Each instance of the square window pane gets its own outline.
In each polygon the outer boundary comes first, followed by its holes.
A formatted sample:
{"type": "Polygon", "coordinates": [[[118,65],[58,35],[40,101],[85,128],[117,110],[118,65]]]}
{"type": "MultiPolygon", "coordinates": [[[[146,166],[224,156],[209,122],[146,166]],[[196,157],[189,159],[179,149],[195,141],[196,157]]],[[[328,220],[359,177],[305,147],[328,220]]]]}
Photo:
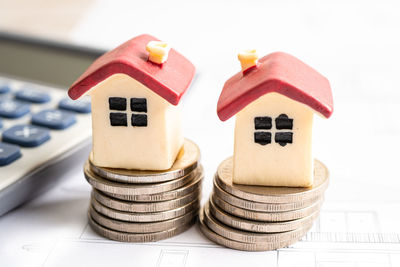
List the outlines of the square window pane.
{"type": "Polygon", "coordinates": [[[122,111],[126,110],[126,102],[127,102],[126,98],[116,97],[110,97],[109,100],[109,109],[112,110],[118,110],[122,111]]]}
{"type": "Polygon", "coordinates": [[[259,144],[262,145],[266,145],[271,143],[271,133],[269,132],[255,132],[254,135],[254,142],[259,144]]]}
{"type": "Polygon", "coordinates": [[[279,145],[284,146],[289,143],[292,143],[293,139],[293,133],[291,132],[278,132],[276,133],[275,134],[275,142],[281,144],[279,145]]]}
{"type": "Polygon", "coordinates": [[[132,111],[141,112],[147,112],[147,102],[146,98],[131,98],[130,101],[131,109],[132,111]]]}
{"type": "Polygon", "coordinates": [[[110,113],[110,120],[111,126],[127,126],[127,114],[125,113],[110,113]]]}
{"type": "Polygon", "coordinates": [[[143,114],[132,114],[131,121],[132,126],[142,127],[146,127],[147,125],[147,115],[143,114]]]}
{"type": "Polygon", "coordinates": [[[271,117],[270,117],[264,116],[266,117],[255,117],[254,120],[255,125],[255,129],[271,129],[272,127],[272,121],[271,117]]]}
{"type": "Polygon", "coordinates": [[[275,119],[276,129],[293,129],[293,119],[291,119],[285,114],[281,114],[275,119]]]}

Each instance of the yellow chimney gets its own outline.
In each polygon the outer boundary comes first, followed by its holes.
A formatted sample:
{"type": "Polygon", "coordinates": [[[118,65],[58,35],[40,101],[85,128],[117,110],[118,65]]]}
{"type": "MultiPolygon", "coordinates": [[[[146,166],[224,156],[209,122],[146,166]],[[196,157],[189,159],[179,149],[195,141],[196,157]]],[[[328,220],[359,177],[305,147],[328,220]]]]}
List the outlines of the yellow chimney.
{"type": "Polygon", "coordinates": [[[252,50],[247,50],[243,51],[238,54],[238,59],[240,60],[242,71],[243,72],[253,66],[257,65],[258,59],[258,55],[256,50],[254,49],[252,50]]]}
{"type": "Polygon", "coordinates": [[[168,58],[168,54],[170,50],[171,47],[165,42],[157,41],[151,41],[147,44],[146,49],[149,53],[149,61],[153,62],[154,63],[161,64],[165,62],[168,58]]]}

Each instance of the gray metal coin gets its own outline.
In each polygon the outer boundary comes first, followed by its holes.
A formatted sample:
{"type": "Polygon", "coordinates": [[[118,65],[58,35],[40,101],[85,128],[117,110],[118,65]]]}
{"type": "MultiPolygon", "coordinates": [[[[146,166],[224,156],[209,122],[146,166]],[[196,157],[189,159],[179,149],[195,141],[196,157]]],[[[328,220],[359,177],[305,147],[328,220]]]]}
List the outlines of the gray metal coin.
{"type": "Polygon", "coordinates": [[[198,213],[198,210],[193,210],[187,213],[182,216],[169,220],[159,222],[141,223],[126,222],[117,220],[111,219],[99,213],[92,207],[90,207],[89,212],[90,216],[99,224],[109,229],[114,230],[121,232],[134,233],[151,233],[163,231],[179,227],[193,221],[194,217],[196,217],[198,213]]]}
{"type": "Polygon", "coordinates": [[[319,200],[310,206],[302,209],[290,211],[280,212],[261,212],[248,210],[236,207],[224,201],[214,194],[213,193],[212,198],[213,203],[220,208],[230,214],[243,218],[257,221],[276,222],[288,221],[297,219],[309,216],[317,211],[319,211],[323,201],[319,200]]]}
{"type": "Polygon", "coordinates": [[[97,166],[92,163],[92,153],[90,154],[89,159],[90,167],[94,173],[109,180],[126,183],[158,183],[173,180],[187,175],[195,169],[200,158],[200,151],[197,145],[193,142],[187,139],[185,139],[183,146],[177,157],[177,158],[173,165],[170,169],[162,171],[129,170],[125,169],[119,169],[100,167],[97,166]]]}
{"type": "Polygon", "coordinates": [[[289,203],[266,203],[251,201],[239,198],[235,196],[228,193],[221,189],[217,182],[217,176],[214,179],[214,192],[218,197],[234,206],[245,209],[250,210],[265,212],[278,212],[295,210],[304,208],[311,205],[321,199],[323,197],[320,195],[316,195],[315,197],[306,199],[301,201],[289,203]]]}
{"type": "Polygon", "coordinates": [[[98,212],[110,218],[123,221],[134,222],[155,222],[169,220],[178,217],[182,216],[187,213],[199,209],[199,198],[190,203],[182,207],[166,211],[159,212],[145,213],[137,213],[120,211],[106,207],[98,202],[93,198],[91,198],[91,203],[94,209],[98,212]]]}
{"type": "Polygon", "coordinates": [[[300,219],[283,222],[261,222],[252,220],[248,220],[234,216],[221,210],[218,206],[214,205],[210,199],[209,203],[209,209],[214,218],[223,223],[231,227],[242,230],[251,232],[266,233],[273,233],[291,231],[300,228],[305,225],[312,224],[319,215],[319,211],[300,219]]]}
{"type": "Polygon", "coordinates": [[[216,175],[216,180],[221,189],[230,194],[243,199],[265,203],[288,203],[299,202],[319,196],[324,192],[328,185],[329,178],[329,174],[328,170],[324,164],[317,160],[314,160],[314,181],[313,186],[304,188],[298,187],[281,187],[263,186],[241,185],[235,184],[232,182],[233,168],[233,159],[230,157],[222,162],[219,166],[216,175]]]}
{"type": "Polygon", "coordinates": [[[266,242],[248,243],[232,240],[217,234],[210,229],[204,222],[204,212],[200,209],[199,216],[200,228],[204,235],[212,241],[223,246],[234,249],[238,250],[247,251],[265,251],[274,250],[288,246],[296,242],[302,238],[297,239],[283,241],[279,242],[266,242]]]}
{"type": "Polygon", "coordinates": [[[147,202],[149,203],[141,202],[135,202],[116,199],[106,195],[95,189],[92,190],[92,195],[98,202],[107,207],[117,210],[125,211],[130,212],[156,212],[169,210],[178,208],[183,206],[199,198],[201,191],[199,187],[198,189],[181,198],[166,201],[154,202],[147,202]]]}
{"type": "Polygon", "coordinates": [[[147,184],[129,184],[110,181],[101,177],[97,175],[91,170],[88,162],[85,163],[84,170],[84,174],[87,181],[95,188],[99,190],[104,192],[108,192],[113,194],[126,195],[143,195],[154,194],[169,191],[183,186],[191,181],[194,177],[196,173],[192,172],[185,176],[169,181],[161,183],[147,184]]]}
{"type": "Polygon", "coordinates": [[[195,176],[192,181],[185,185],[179,188],[170,191],[154,194],[132,195],[126,195],[116,194],[105,192],[101,192],[112,197],[119,199],[128,201],[143,202],[153,202],[166,201],[174,199],[180,198],[188,194],[201,188],[201,184],[203,179],[203,169],[201,165],[193,172],[196,172],[195,176]]]}
{"type": "Polygon", "coordinates": [[[278,233],[256,233],[238,230],[223,224],[213,217],[210,213],[208,203],[203,207],[204,215],[204,221],[207,226],[213,231],[218,234],[229,239],[234,240],[241,242],[248,243],[266,242],[275,243],[280,242],[288,240],[297,240],[306,234],[311,227],[312,223],[307,224],[297,229],[290,231],[278,233]]]}
{"type": "Polygon", "coordinates": [[[92,217],[88,214],[89,223],[92,229],[96,232],[102,236],[109,239],[118,241],[123,242],[153,242],[161,240],[166,239],[179,234],[185,231],[191,227],[196,221],[195,217],[189,222],[176,228],[170,229],[169,230],[152,233],[129,233],[112,230],[105,227],[96,222],[92,217]]]}

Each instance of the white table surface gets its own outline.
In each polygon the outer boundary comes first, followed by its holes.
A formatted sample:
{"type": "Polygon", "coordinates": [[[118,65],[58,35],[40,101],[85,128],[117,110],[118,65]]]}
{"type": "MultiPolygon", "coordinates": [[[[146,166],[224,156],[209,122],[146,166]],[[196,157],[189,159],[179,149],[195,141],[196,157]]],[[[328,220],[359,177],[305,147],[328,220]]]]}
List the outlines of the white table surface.
{"type": "Polygon", "coordinates": [[[247,264],[254,266],[293,266],[292,259],[300,266],[400,266],[400,243],[398,226],[400,222],[400,175],[398,169],[400,158],[400,87],[398,83],[400,72],[400,3],[395,1],[335,1],[327,4],[317,1],[206,1],[189,4],[185,1],[94,1],[68,37],[70,42],[110,49],[138,34],[148,33],[168,42],[196,65],[197,75],[194,83],[183,100],[185,136],[193,140],[200,146],[206,175],[203,198],[207,198],[212,188],[212,177],[219,163],[233,153],[233,133],[234,119],[224,122],[219,121],[216,114],[216,103],[225,80],[241,69],[236,56],[239,50],[254,48],[262,55],[275,51],[283,51],[294,55],[318,70],[330,80],[334,96],[334,114],[329,120],[316,117],[314,129],[314,155],[329,167],[331,179],[320,221],[313,231],[320,233],[321,240],[310,239],[278,252],[247,253],[221,248],[205,239],[196,227],[176,238],[148,245],[122,244],[101,239],[87,227],[86,215],[90,189],[82,174],[82,166],[85,156],[78,158],[76,167],[65,174],[69,179],[34,201],[0,218],[0,266],[79,266],[119,264],[138,266],[180,266],[227,265],[236,266],[247,264]],[[321,233],[363,236],[369,241],[352,242],[347,239],[339,242],[322,237],[321,233]],[[394,242],[373,242],[370,237],[377,234],[390,235],[394,242]],[[177,257],[172,251],[178,251],[177,257]]]}

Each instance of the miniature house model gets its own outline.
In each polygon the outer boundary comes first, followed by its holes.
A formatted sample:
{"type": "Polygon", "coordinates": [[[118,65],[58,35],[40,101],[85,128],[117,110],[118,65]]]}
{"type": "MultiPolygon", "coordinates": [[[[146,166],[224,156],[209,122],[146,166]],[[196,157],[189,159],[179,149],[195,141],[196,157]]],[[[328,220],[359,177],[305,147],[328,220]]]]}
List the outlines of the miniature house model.
{"type": "Polygon", "coordinates": [[[181,97],[189,87],[195,72],[194,66],[184,57],[166,44],[149,35],[142,35],[128,41],[97,59],[70,88],[68,94],[73,99],[77,99],[87,93],[92,97],[92,118],[93,138],[92,163],[98,166],[116,168],[152,170],[163,170],[168,169],[172,166],[183,143],[180,109],[178,105],[181,97]]]}
{"type": "Polygon", "coordinates": [[[233,76],[225,83],[218,102],[217,112],[220,119],[224,121],[236,114],[235,137],[233,165],[233,182],[239,184],[274,186],[305,187],[312,185],[313,181],[312,132],[313,113],[329,118],[333,111],[332,93],[328,80],[316,71],[293,56],[279,52],[270,54],[258,60],[257,56],[255,51],[247,51],[238,55],[242,65],[242,71],[233,76]]]}

